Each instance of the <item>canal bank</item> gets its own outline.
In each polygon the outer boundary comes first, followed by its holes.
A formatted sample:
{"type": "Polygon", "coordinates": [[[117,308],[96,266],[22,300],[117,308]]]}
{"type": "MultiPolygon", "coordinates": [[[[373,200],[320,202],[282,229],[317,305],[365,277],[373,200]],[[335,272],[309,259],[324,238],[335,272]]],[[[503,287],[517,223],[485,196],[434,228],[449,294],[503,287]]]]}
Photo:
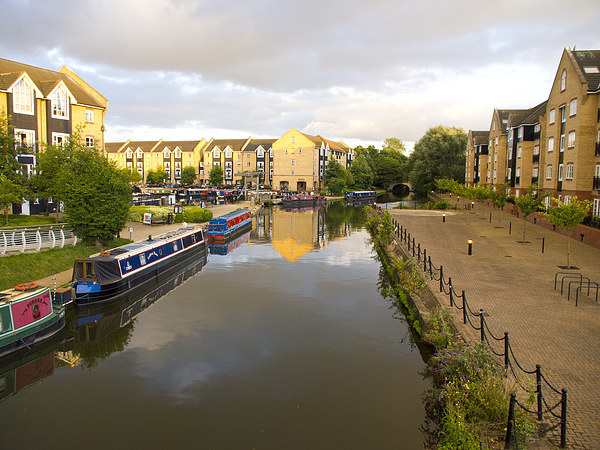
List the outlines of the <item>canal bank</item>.
{"type": "MultiPolygon", "coordinates": [[[[571,289],[571,299],[553,288],[556,273],[565,271],[567,240],[565,236],[528,224],[526,231],[526,243],[521,242],[523,221],[509,214],[476,203],[471,211],[432,211],[397,209],[388,211],[405,233],[410,234],[411,256],[413,242],[422,251],[426,250],[434,267],[442,267],[446,282],[451,278],[455,293],[464,292],[472,311],[478,312],[483,308],[486,325],[494,336],[501,337],[508,331],[512,355],[525,370],[534,372],[530,385],[535,387],[535,365],[540,364],[545,379],[559,392],[564,387],[568,391],[567,445],[571,448],[593,448],[600,440],[600,431],[597,425],[597,412],[600,407],[600,338],[597,331],[600,320],[600,306],[595,300],[595,292],[590,299],[581,292],[577,307],[574,300],[575,288],[571,289]]],[[[572,261],[579,269],[569,271],[600,282],[600,250],[572,240],[571,254],[572,261]]],[[[452,307],[450,315],[463,336],[472,343],[480,340],[480,332],[468,324],[464,325],[462,311],[452,307]]],[[[440,282],[426,277],[429,288],[440,305],[450,307],[449,297],[440,291],[440,282]]],[[[552,443],[558,446],[560,425],[552,438],[552,443]]],[[[556,402],[551,399],[551,389],[547,389],[548,398],[543,398],[552,407],[556,402]]],[[[396,244],[407,249],[407,243],[396,236],[396,244]]],[[[528,378],[521,372],[523,379],[528,378]]]]}

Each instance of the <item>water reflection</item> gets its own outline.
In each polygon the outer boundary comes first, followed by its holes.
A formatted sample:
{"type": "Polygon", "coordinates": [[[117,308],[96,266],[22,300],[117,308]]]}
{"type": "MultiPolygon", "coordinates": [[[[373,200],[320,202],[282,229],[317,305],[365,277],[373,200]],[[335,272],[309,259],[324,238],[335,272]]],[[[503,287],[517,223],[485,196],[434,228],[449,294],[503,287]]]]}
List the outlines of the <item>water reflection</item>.
{"type": "Polygon", "coordinates": [[[213,242],[208,244],[208,250],[210,255],[226,255],[237,248],[241,245],[248,242],[250,238],[251,230],[248,230],[240,236],[229,239],[224,242],[220,243],[213,242]]]}
{"type": "Polygon", "coordinates": [[[207,261],[207,252],[203,251],[200,256],[186,267],[151,291],[141,295],[131,295],[120,301],[102,305],[87,305],[77,306],[75,310],[74,331],[77,338],[75,343],[74,352],[79,358],[84,367],[93,367],[113,353],[123,350],[130,341],[134,328],[135,317],[162,298],[168,293],[184,283],[188,279],[202,270],[207,261]]]}

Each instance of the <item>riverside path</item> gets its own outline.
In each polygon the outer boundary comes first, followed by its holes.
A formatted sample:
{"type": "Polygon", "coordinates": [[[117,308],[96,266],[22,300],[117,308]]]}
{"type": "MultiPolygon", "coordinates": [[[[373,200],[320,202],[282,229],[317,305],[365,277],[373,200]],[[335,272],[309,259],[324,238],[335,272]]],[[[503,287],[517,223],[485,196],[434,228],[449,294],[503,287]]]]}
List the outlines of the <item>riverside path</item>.
{"type": "MultiPolygon", "coordinates": [[[[445,223],[441,211],[398,209],[388,210],[396,221],[409,232],[427,253],[435,267],[443,266],[445,278],[451,277],[455,292],[464,291],[471,309],[476,312],[483,308],[490,332],[501,338],[508,331],[513,354],[524,369],[531,371],[540,363],[545,378],[559,390],[566,387],[568,394],[567,447],[572,448],[600,448],[600,304],[595,301],[595,291],[589,297],[580,295],[577,308],[575,304],[575,287],[571,291],[571,301],[567,300],[566,283],[564,295],[560,293],[560,277],[558,290],[554,290],[554,276],[566,265],[567,237],[530,223],[526,227],[526,243],[522,243],[523,221],[512,215],[478,203],[471,211],[445,211],[445,223]],[[468,239],[472,240],[472,254],[468,255],[468,239]],[[542,238],[545,242],[542,254],[542,238]]],[[[600,250],[572,238],[571,247],[571,264],[579,268],[573,271],[600,283],[600,250]]],[[[451,314],[463,335],[473,341],[480,341],[479,333],[469,325],[463,325],[462,312],[454,308],[451,314]]],[[[439,293],[439,282],[431,282],[430,287],[442,305],[449,306],[448,296],[439,293]]],[[[560,440],[552,437],[551,442],[558,447],[560,440]]],[[[535,388],[535,374],[531,385],[535,388]]]]}

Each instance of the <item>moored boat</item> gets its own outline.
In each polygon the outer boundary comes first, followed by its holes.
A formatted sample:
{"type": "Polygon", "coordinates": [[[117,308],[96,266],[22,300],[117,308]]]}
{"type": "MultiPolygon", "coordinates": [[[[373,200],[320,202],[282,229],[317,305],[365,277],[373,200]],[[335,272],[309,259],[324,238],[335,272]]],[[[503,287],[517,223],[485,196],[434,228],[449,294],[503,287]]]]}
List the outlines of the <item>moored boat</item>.
{"type": "Polygon", "coordinates": [[[7,355],[32,346],[48,339],[60,332],[65,326],[65,314],[64,307],[57,305],[53,305],[51,292],[49,288],[40,286],[34,283],[25,283],[8,290],[0,291],[0,358],[7,355]]]}
{"type": "Polygon", "coordinates": [[[302,195],[291,195],[282,199],[282,206],[287,207],[296,207],[307,206],[322,205],[326,204],[327,200],[324,196],[314,195],[302,195]]]}
{"type": "Polygon", "coordinates": [[[149,236],[147,240],[133,243],[83,259],[76,260],[74,265],[72,283],[74,303],[81,305],[121,299],[127,295],[151,289],[164,279],[187,265],[192,259],[197,258],[201,252],[206,252],[207,246],[203,230],[197,227],[184,227],[155,237],[149,236]]]}
{"type": "Polygon", "coordinates": [[[223,242],[247,230],[247,227],[251,226],[252,220],[252,216],[250,210],[246,209],[240,209],[212,219],[209,221],[206,233],[209,242],[223,242]]]}
{"type": "Polygon", "coordinates": [[[376,191],[350,191],[345,193],[345,200],[353,202],[358,201],[376,200],[377,196],[376,191]]]}

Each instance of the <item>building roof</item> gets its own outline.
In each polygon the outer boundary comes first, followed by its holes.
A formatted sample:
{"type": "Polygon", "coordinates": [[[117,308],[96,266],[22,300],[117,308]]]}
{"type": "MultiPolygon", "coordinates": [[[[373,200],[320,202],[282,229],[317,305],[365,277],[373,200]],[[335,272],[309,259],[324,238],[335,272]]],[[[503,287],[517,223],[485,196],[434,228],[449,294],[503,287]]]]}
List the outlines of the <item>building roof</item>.
{"type": "Polygon", "coordinates": [[[105,109],[105,105],[82,86],[66,74],[60,72],[44,69],[29,65],[1,58],[0,59],[0,91],[7,91],[25,72],[46,99],[56,86],[62,81],[73,96],[76,102],[79,104],[105,109]]]}
{"type": "Polygon", "coordinates": [[[155,151],[161,151],[167,148],[171,151],[178,147],[181,151],[186,152],[192,152],[198,145],[202,143],[203,139],[199,140],[187,141],[163,141],[156,147],[155,151]]]}
{"type": "Polygon", "coordinates": [[[121,152],[126,151],[129,147],[135,152],[139,148],[145,153],[149,153],[155,150],[163,141],[162,140],[155,141],[130,141],[119,151],[121,152]]]}
{"type": "Polygon", "coordinates": [[[247,146],[246,146],[245,150],[249,151],[253,151],[255,150],[260,146],[262,146],[264,150],[269,151],[267,150],[271,149],[272,145],[277,139],[251,139],[247,146]]]}
{"type": "Polygon", "coordinates": [[[207,151],[214,149],[214,147],[218,147],[221,150],[225,150],[225,148],[230,147],[234,151],[243,151],[248,143],[251,141],[251,137],[245,139],[211,139],[211,140],[204,150],[207,151]]]}
{"type": "Polygon", "coordinates": [[[520,120],[521,118],[526,116],[528,110],[518,109],[507,110],[495,109],[495,113],[497,113],[501,126],[501,134],[507,134],[507,129],[509,121],[512,122],[516,120],[520,120]]]}
{"type": "Polygon", "coordinates": [[[474,146],[483,144],[487,144],[489,139],[489,131],[482,131],[470,130],[469,132],[471,136],[473,143],[474,146]]]}
{"type": "Polygon", "coordinates": [[[119,153],[121,149],[129,143],[130,142],[129,140],[125,142],[109,143],[105,143],[105,149],[106,153],[119,153]]]}
{"type": "Polygon", "coordinates": [[[600,89],[600,50],[571,50],[567,48],[565,49],[571,58],[576,64],[576,68],[580,69],[580,78],[583,78],[588,85],[588,92],[598,92],[600,89]]]}

